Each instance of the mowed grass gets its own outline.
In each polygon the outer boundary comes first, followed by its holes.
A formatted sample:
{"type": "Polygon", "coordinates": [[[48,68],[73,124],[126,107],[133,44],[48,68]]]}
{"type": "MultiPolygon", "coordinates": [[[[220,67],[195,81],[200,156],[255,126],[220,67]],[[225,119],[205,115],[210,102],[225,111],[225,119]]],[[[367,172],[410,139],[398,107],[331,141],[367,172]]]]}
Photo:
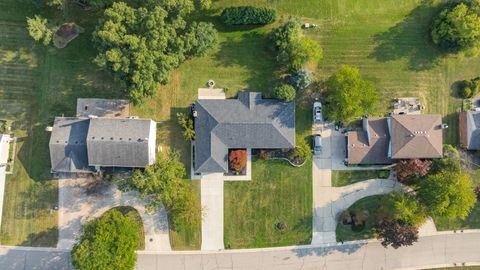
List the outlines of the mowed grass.
{"type": "Polygon", "coordinates": [[[358,230],[352,230],[351,225],[345,225],[338,222],[336,230],[336,235],[337,241],[348,241],[375,238],[375,227],[378,221],[378,210],[381,204],[382,199],[385,195],[377,195],[375,196],[371,196],[361,199],[348,208],[349,213],[354,213],[358,211],[364,211],[367,215],[365,225],[362,229],[358,230]]]}
{"type": "Polygon", "coordinates": [[[56,246],[58,235],[58,217],[56,212],[51,209],[58,204],[58,186],[50,173],[49,151],[48,147],[49,133],[45,132],[45,128],[53,123],[54,116],[75,116],[76,97],[115,97],[119,95],[110,76],[106,73],[98,70],[92,62],[95,52],[90,41],[90,34],[94,26],[93,14],[73,9],[63,14],[43,8],[47,13],[42,15],[47,16],[53,23],[74,20],[86,29],[86,33],[73,41],[67,48],[60,50],[35,44],[26,31],[26,18],[42,12],[29,1],[4,0],[0,5],[0,118],[14,120],[13,132],[18,137],[17,154],[13,175],[7,176],[0,240],[2,245],[52,246],[56,246]]]}
{"type": "Polygon", "coordinates": [[[332,171],[332,186],[339,187],[349,185],[354,183],[371,179],[387,179],[390,174],[390,170],[350,170],[346,171],[332,171]]]}
{"type": "Polygon", "coordinates": [[[311,240],[312,218],[311,161],[300,168],[293,167],[284,161],[273,160],[267,161],[256,159],[252,165],[252,181],[242,182],[226,182],[224,194],[225,198],[225,221],[224,236],[226,248],[247,248],[309,244],[311,240]],[[284,223],[286,227],[283,231],[276,228],[277,223],[284,223]]]}

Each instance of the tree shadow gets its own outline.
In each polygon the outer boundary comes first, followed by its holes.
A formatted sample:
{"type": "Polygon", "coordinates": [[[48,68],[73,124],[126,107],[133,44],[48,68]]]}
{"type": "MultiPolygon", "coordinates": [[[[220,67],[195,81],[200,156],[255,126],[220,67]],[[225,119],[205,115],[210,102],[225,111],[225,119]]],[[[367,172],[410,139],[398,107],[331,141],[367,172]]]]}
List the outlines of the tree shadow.
{"type": "Polygon", "coordinates": [[[359,241],[351,241],[353,242],[348,242],[341,244],[331,246],[319,247],[301,247],[293,250],[293,252],[297,257],[316,256],[325,256],[337,252],[347,254],[351,254],[357,251],[363,246],[367,244],[367,242],[359,241]]]}
{"type": "Polygon", "coordinates": [[[430,0],[426,0],[410,12],[405,19],[389,29],[385,32],[375,35],[374,40],[376,47],[369,57],[381,62],[393,61],[403,59],[408,59],[408,69],[415,71],[421,71],[431,69],[437,65],[440,59],[444,54],[431,42],[430,33],[430,26],[434,16],[438,11],[440,7],[436,5],[430,0]]]}
{"type": "Polygon", "coordinates": [[[23,242],[18,245],[22,246],[41,247],[55,247],[58,239],[58,227],[52,227],[48,229],[47,230],[35,233],[30,233],[27,237],[23,242]]]}

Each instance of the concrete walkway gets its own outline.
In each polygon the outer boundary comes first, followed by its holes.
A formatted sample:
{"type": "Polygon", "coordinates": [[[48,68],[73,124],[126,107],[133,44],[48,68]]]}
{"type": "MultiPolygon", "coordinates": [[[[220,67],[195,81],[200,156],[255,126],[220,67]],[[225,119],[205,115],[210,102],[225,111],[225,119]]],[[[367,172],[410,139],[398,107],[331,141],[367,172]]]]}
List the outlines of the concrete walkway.
{"type": "Polygon", "coordinates": [[[118,190],[114,185],[110,185],[104,182],[95,186],[96,181],[90,178],[80,178],[76,179],[59,179],[59,240],[56,248],[65,249],[71,249],[80,234],[81,227],[86,221],[100,216],[108,210],[114,207],[121,206],[130,206],[135,208],[141,216],[144,225],[145,241],[145,250],[167,251],[171,251],[169,236],[168,221],[166,212],[164,209],[152,214],[147,213],[145,207],[145,202],[137,197],[139,195],[133,192],[125,193],[118,190]]]}
{"type": "Polygon", "coordinates": [[[201,195],[202,217],[202,239],[201,250],[220,250],[224,249],[224,178],[223,173],[213,173],[211,174],[203,175],[201,181],[201,195]]]}

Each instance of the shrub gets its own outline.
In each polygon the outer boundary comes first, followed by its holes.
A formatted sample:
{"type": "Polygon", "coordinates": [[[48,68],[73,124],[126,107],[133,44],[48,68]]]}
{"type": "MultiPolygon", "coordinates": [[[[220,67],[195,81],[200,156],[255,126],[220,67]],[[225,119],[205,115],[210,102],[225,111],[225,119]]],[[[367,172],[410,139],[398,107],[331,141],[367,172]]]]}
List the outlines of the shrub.
{"type": "Polygon", "coordinates": [[[396,164],[395,168],[397,173],[398,180],[403,183],[413,177],[414,178],[421,177],[425,176],[428,172],[430,168],[430,166],[432,162],[429,160],[424,160],[424,161],[417,159],[413,159],[411,160],[403,160],[396,164]]]}
{"type": "Polygon", "coordinates": [[[290,70],[295,71],[301,70],[306,63],[310,62],[319,61],[322,57],[322,49],[318,43],[318,42],[312,39],[300,39],[292,44],[290,49],[288,62],[290,70]]]}
{"type": "Polygon", "coordinates": [[[36,16],[33,18],[28,18],[27,16],[27,23],[28,27],[27,28],[31,37],[36,41],[39,42],[41,41],[44,45],[48,45],[51,41],[53,36],[53,30],[48,27],[48,23],[47,19],[45,19],[38,15],[34,15],[36,16]]]}
{"type": "Polygon", "coordinates": [[[223,10],[221,17],[224,23],[228,25],[259,25],[268,24],[274,22],[276,18],[276,10],[264,7],[242,6],[236,7],[230,7],[223,10]]]}
{"type": "Polygon", "coordinates": [[[462,81],[460,87],[459,92],[459,96],[465,99],[470,98],[475,96],[479,93],[480,89],[480,77],[475,78],[470,80],[466,80],[462,81]]]}
{"type": "Polygon", "coordinates": [[[193,120],[185,114],[183,113],[177,113],[177,120],[179,124],[184,130],[183,135],[186,140],[195,140],[195,132],[193,122],[193,120]]]}
{"type": "Polygon", "coordinates": [[[276,99],[282,100],[288,102],[294,100],[296,95],[296,91],[294,87],[290,85],[286,84],[283,84],[278,86],[274,89],[273,94],[276,99]]]}
{"type": "Polygon", "coordinates": [[[294,160],[296,159],[300,159],[303,161],[310,159],[312,152],[312,150],[310,146],[305,140],[301,139],[297,141],[297,144],[293,152],[292,153],[290,158],[294,160]]]}
{"type": "Polygon", "coordinates": [[[447,50],[455,52],[471,48],[479,47],[480,29],[480,1],[464,1],[452,6],[448,7],[440,12],[435,19],[432,26],[431,36],[434,43],[447,50]]]}
{"type": "Polygon", "coordinates": [[[229,155],[229,159],[230,163],[229,163],[231,168],[238,172],[242,172],[245,168],[247,164],[247,154],[246,150],[241,149],[239,150],[235,150],[231,151],[229,155]]]}
{"type": "Polygon", "coordinates": [[[304,90],[313,83],[314,80],[312,72],[306,69],[298,72],[294,75],[289,78],[289,83],[299,92],[304,90]]]}
{"type": "Polygon", "coordinates": [[[470,87],[464,87],[460,88],[459,92],[459,96],[465,99],[467,98],[471,98],[472,96],[472,91],[470,87]]]}
{"type": "Polygon", "coordinates": [[[271,152],[267,150],[260,150],[259,154],[259,158],[263,160],[266,160],[270,159],[271,155],[271,152]]]}

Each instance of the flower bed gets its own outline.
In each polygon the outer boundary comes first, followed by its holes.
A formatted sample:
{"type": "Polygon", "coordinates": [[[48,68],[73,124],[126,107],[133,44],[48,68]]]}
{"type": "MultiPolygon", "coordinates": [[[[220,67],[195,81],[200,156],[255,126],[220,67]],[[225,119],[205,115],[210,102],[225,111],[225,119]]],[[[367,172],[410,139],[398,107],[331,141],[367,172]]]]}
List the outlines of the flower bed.
{"type": "Polygon", "coordinates": [[[304,165],[306,161],[306,160],[294,155],[294,149],[256,149],[252,150],[252,155],[255,155],[262,159],[266,160],[273,159],[278,159],[285,160],[295,167],[300,167],[304,165]]]}

